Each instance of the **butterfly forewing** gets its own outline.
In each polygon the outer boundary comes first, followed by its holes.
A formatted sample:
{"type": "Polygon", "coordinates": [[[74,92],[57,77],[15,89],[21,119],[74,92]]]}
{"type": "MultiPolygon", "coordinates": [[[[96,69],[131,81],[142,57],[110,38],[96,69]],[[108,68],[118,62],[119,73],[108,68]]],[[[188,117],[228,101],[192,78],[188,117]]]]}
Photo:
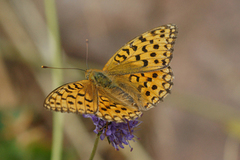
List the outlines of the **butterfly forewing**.
{"type": "Polygon", "coordinates": [[[145,72],[163,69],[168,66],[172,58],[173,47],[178,33],[176,25],[172,24],[168,24],[154,29],[147,32],[137,37],[130,41],[116,52],[114,56],[110,59],[103,69],[105,71],[112,75],[145,72]]]}
{"type": "Polygon", "coordinates": [[[56,89],[49,94],[45,100],[44,105],[44,107],[50,110],[56,111],[67,112],[79,113],[86,114],[84,113],[93,114],[96,112],[97,108],[97,102],[96,87],[88,80],[81,80],[83,81],[78,81],[73,83],[69,83],[62,86],[56,89]]]}

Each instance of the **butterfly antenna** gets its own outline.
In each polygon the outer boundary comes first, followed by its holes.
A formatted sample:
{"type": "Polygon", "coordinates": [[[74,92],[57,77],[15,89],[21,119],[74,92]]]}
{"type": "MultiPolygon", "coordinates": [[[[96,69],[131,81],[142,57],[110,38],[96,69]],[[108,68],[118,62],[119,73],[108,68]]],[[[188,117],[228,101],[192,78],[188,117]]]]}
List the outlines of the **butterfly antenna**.
{"type": "Polygon", "coordinates": [[[45,66],[41,66],[41,68],[45,68],[54,69],[71,69],[80,70],[85,72],[86,70],[78,68],[63,68],[53,67],[45,66]]]}
{"type": "Polygon", "coordinates": [[[89,69],[88,64],[88,45],[89,41],[90,40],[86,39],[86,65],[87,69],[89,69]]]}

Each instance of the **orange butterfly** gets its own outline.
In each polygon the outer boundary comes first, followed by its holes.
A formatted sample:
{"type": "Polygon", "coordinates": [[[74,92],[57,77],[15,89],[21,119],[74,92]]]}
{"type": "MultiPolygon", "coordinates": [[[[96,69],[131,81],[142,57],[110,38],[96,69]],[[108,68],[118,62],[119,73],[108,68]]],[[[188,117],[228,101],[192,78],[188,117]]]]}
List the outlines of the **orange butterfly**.
{"type": "Polygon", "coordinates": [[[63,85],[51,92],[44,101],[44,107],[49,110],[65,112],[69,112],[85,114],[93,114],[100,118],[109,121],[123,122],[126,120],[132,120],[140,116],[142,112],[150,109],[169,94],[172,87],[173,73],[169,64],[172,58],[173,47],[178,33],[176,25],[172,24],[167,24],[153,29],[137,37],[130,41],[117,51],[112,58],[108,61],[103,70],[91,69],[86,71],[85,76],[87,80],[83,80],[63,85]]]}

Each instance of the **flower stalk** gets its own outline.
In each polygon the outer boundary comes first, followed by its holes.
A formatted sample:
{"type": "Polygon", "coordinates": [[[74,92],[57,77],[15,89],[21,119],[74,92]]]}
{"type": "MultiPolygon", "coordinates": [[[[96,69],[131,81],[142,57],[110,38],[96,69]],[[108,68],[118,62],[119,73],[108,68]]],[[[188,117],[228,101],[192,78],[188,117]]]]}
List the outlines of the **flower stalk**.
{"type": "MultiPolygon", "coordinates": [[[[60,67],[62,66],[61,47],[59,29],[58,25],[56,8],[55,4],[55,0],[45,0],[45,11],[47,22],[47,26],[49,31],[50,53],[54,55],[52,57],[51,55],[52,66],[56,66],[60,67]]],[[[55,112],[54,114],[53,112],[53,126],[52,145],[51,160],[61,160],[62,155],[62,151],[63,131],[63,120],[64,114],[59,113],[55,112]]],[[[53,79],[53,86],[56,87],[61,85],[62,83],[62,70],[54,70],[52,71],[53,79]]]]}

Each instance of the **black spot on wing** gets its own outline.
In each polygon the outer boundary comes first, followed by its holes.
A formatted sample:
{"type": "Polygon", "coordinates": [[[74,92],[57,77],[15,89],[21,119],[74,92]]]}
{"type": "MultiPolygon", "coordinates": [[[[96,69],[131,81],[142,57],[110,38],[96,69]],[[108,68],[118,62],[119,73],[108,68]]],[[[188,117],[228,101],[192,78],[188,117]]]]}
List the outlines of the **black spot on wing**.
{"type": "Polygon", "coordinates": [[[147,81],[151,82],[152,80],[153,79],[148,77],[147,80],[147,81]]]}
{"type": "Polygon", "coordinates": [[[154,52],[150,54],[151,57],[155,57],[156,55],[156,53],[154,52]]]}
{"type": "Polygon", "coordinates": [[[139,81],[139,77],[136,75],[130,75],[129,77],[129,81],[132,82],[133,81],[133,77],[138,83],[139,81]]]}
{"type": "Polygon", "coordinates": [[[132,51],[136,51],[138,47],[136,46],[134,46],[130,47],[134,50],[132,51]]]}
{"type": "Polygon", "coordinates": [[[141,89],[145,87],[141,85],[140,84],[137,88],[138,91],[141,92],[141,89]]]}
{"type": "Polygon", "coordinates": [[[92,100],[85,98],[85,100],[89,102],[93,102],[93,98],[92,100]]]}
{"type": "Polygon", "coordinates": [[[155,49],[159,49],[159,45],[157,44],[156,44],[152,47],[155,49]]]}
{"type": "Polygon", "coordinates": [[[85,94],[78,93],[77,95],[80,96],[85,96],[85,94]]]}
{"type": "Polygon", "coordinates": [[[148,96],[150,96],[150,92],[148,91],[146,91],[145,95],[148,96]]]}
{"type": "Polygon", "coordinates": [[[167,63],[165,59],[162,60],[162,65],[166,65],[166,63],[167,63]]]}
{"type": "MultiPolygon", "coordinates": [[[[126,55],[122,54],[124,55],[117,54],[114,58],[115,61],[119,63],[127,59],[126,55]],[[120,61],[121,60],[117,60],[122,58],[124,59],[120,61]]],[[[122,49],[122,51],[123,51],[129,55],[130,54],[129,49],[122,49]]]]}
{"type": "Polygon", "coordinates": [[[155,31],[157,30],[153,30],[152,32],[151,30],[151,33],[154,37],[156,35],[155,31]]]}
{"type": "MultiPolygon", "coordinates": [[[[73,92],[65,88],[64,89],[67,93],[71,93],[73,92]]],[[[71,87],[70,86],[70,88],[71,88],[71,87]]]]}
{"type": "Polygon", "coordinates": [[[157,85],[153,85],[152,88],[152,90],[156,90],[158,88],[157,85]]]}
{"type": "Polygon", "coordinates": [[[135,55],[136,61],[140,60],[140,55],[136,55],[136,57],[135,55]]]}
{"type": "Polygon", "coordinates": [[[59,96],[62,96],[64,94],[57,92],[58,97],[59,96]]]}
{"type": "Polygon", "coordinates": [[[142,47],[142,51],[144,52],[148,52],[147,48],[146,50],[146,45],[142,47]]]}
{"type": "Polygon", "coordinates": [[[115,110],[116,113],[120,113],[122,111],[119,110],[115,110]]]}
{"type": "Polygon", "coordinates": [[[129,56],[129,49],[122,49],[122,51],[125,51],[129,56]]]}
{"type": "Polygon", "coordinates": [[[104,98],[102,96],[98,97],[102,100],[100,101],[106,102],[110,102],[106,99],[102,99],[104,98]]]}
{"type": "Polygon", "coordinates": [[[144,82],[144,85],[147,89],[148,85],[147,87],[147,82],[144,82]]]}
{"type": "Polygon", "coordinates": [[[163,34],[161,34],[160,37],[163,38],[166,36],[163,34]]]}
{"type": "Polygon", "coordinates": [[[153,73],[152,76],[153,78],[157,78],[158,76],[158,74],[157,73],[153,73]]]}
{"type": "Polygon", "coordinates": [[[104,111],[107,111],[107,109],[102,107],[101,109],[104,111]]]}
{"type": "Polygon", "coordinates": [[[139,39],[141,42],[145,42],[146,40],[146,38],[144,38],[141,36],[140,35],[139,39]]]}
{"type": "Polygon", "coordinates": [[[156,59],[155,61],[154,59],[154,63],[157,64],[160,62],[156,59]]]}
{"type": "Polygon", "coordinates": [[[66,96],[74,99],[75,99],[77,98],[72,95],[71,95],[66,96]]]}
{"type": "Polygon", "coordinates": [[[82,87],[82,85],[78,83],[78,85],[74,83],[72,84],[76,87],[75,88],[79,89],[83,89],[78,86],[79,85],[81,85],[82,87]]]}
{"type": "Polygon", "coordinates": [[[69,85],[68,84],[68,89],[73,90],[75,89],[73,88],[69,85]]]}
{"type": "Polygon", "coordinates": [[[144,67],[148,66],[148,61],[146,60],[142,60],[144,64],[143,65],[144,67]]]}
{"type": "Polygon", "coordinates": [[[73,104],[74,104],[72,101],[68,101],[68,103],[72,105],[73,104]]]}

